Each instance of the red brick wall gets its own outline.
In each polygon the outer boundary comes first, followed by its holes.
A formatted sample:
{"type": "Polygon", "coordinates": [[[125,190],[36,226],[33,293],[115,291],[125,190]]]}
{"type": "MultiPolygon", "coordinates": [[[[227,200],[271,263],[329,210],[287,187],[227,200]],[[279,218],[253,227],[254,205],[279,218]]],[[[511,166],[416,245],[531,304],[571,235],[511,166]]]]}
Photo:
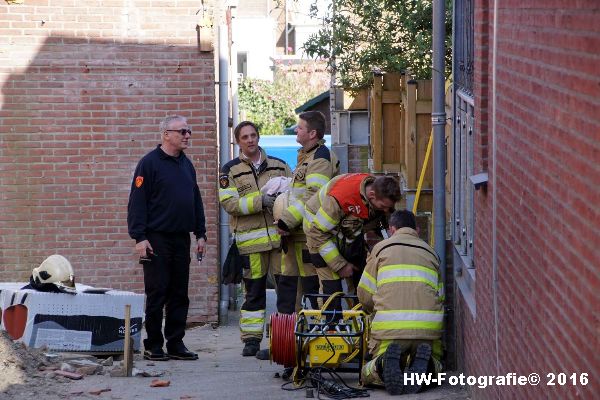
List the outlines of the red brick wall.
{"type": "Polygon", "coordinates": [[[369,146],[363,145],[348,145],[348,173],[353,173],[368,172],[369,146]]]}
{"type": "Polygon", "coordinates": [[[193,131],[191,148],[186,152],[195,165],[206,211],[209,247],[202,265],[192,262],[190,292],[190,321],[216,320],[218,300],[217,277],[217,206],[215,188],[217,164],[213,53],[198,53],[196,35],[199,1],[121,1],[25,0],[23,5],[0,5],[0,164],[0,281],[23,281],[46,256],[57,252],[65,256],[73,263],[79,283],[143,292],[142,270],[133,251],[134,242],[127,235],[126,210],[132,174],[138,160],[160,142],[159,123],[164,116],[177,113],[186,116],[193,131]]]}
{"type": "Polygon", "coordinates": [[[499,1],[497,18],[496,95],[495,123],[492,91],[493,1],[476,0],[475,44],[475,83],[476,132],[479,148],[475,155],[475,171],[488,170],[491,176],[487,192],[477,191],[475,197],[475,215],[476,317],[472,315],[459,294],[456,313],[459,368],[471,375],[539,372],[543,382],[538,386],[473,389],[474,398],[562,398],[594,398],[599,391],[600,343],[598,312],[600,304],[600,248],[600,162],[600,9],[597,1],[499,1]],[[546,373],[589,373],[589,385],[546,386],[546,373]],[[497,325],[494,318],[493,251],[493,199],[496,191],[497,325]],[[493,158],[492,143],[494,122],[496,138],[496,159],[493,158]],[[494,162],[496,176],[493,184],[494,162]]]}

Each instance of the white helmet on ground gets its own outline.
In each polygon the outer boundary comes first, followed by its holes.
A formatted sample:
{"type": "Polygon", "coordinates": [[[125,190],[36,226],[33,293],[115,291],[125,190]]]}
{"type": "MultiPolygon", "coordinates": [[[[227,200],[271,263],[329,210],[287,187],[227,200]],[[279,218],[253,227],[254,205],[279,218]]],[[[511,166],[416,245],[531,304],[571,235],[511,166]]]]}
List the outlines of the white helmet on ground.
{"type": "Polygon", "coordinates": [[[39,267],[33,269],[32,274],[32,284],[38,285],[49,284],[53,284],[61,291],[71,293],[75,293],[75,286],[73,269],[69,261],[63,256],[55,254],[48,257],[41,263],[39,267]]]}
{"type": "Polygon", "coordinates": [[[275,200],[273,206],[273,214],[274,220],[278,220],[282,217],[284,210],[288,208],[289,202],[289,193],[287,190],[286,192],[280,193],[275,200]]]}

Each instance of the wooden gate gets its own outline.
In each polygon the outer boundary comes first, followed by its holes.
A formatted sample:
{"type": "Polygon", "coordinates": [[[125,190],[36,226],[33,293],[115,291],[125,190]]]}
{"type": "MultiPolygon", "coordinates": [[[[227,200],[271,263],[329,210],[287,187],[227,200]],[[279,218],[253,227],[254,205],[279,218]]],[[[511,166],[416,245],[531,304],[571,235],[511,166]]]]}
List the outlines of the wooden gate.
{"type": "MultiPolygon", "coordinates": [[[[432,88],[431,80],[415,80],[411,75],[395,73],[374,75],[374,84],[369,93],[371,156],[372,161],[371,170],[377,173],[399,173],[403,191],[409,196],[416,190],[420,172],[422,167],[431,130],[432,88]]],[[[423,184],[423,190],[418,210],[423,211],[431,211],[432,203],[431,197],[432,181],[432,160],[429,161],[423,184]]]]}

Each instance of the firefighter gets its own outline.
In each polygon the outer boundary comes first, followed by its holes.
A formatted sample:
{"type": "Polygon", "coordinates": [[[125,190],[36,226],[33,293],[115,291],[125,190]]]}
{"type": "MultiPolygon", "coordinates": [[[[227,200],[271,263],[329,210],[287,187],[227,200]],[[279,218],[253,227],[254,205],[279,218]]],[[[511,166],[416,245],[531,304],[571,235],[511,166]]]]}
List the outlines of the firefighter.
{"type": "Polygon", "coordinates": [[[390,394],[417,393],[422,388],[415,380],[404,382],[404,372],[411,373],[441,372],[441,338],[443,323],[443,288],[440,275],[438,256],[428,244],[418,237],[414,213],[406,210],[394,212],[390,218],[389,223],[392,236],[375,245],[367,260],[367,264],[358,285],[358,297],[365,311],[372,314],[372,319],[369,344],[369,352],[374,358],[363,366],[362,379],[364,385],[384,386],[390,394]]]}
{"type": "Polygon", "coordinates": [[[280,236],[277,232],[272,215],[272,209],[275,197],[267,194],[261,194],[260,189],[270,179],[276,177],[291,177],[290,167],[281,159],[270,156],[258,145],[259,133],[255,124],[245,120],[235,128],[234,135],[240,150],[240,156],[223,165],[219,179],[219,200],[226,212],[232,216],[230,221],[234,234],[235,243],[241,256],[246,297],[241,309],[240,326],[242,343],[244,343],[242,356],[255,356],[259,350],[263,335],[265,320],[267,275],[270,268],[277,281],[280,271],[280,236]]]}
{"type": "Polygon", "coordinates": [[[282,297],[285,296],[296,296],[299,275],[301,280],[302,294],[319,293],[319,280],[315,269],[311,262],[306,243],[306,237],[302,228],[305,204],[313,195],[339,173],[339,162],[335,154],[326,147],[323,138],[326,126],[325,116],[319,111],[309,111],[299,115],[299,119],[296,130],[297,142],[303,147],[298,150],[297,166],[293,173],[290,193],[287,208],[283,210],[281,218],[276,222],[286,244],[283,248],[282,263],[282,273],[278,284],[281,288],[282,296],[278,297],[278,308],[280,312],[291,314],[295,311],[294,307],[284,308],[279,306],[280,301],[290,305],[291,301],[282,297]]]}
{"type": "MultiPolygon", "coordinates": [[[[379,218],[381,212],[391,210],[400,198],[399,184],[393,177],[385,176],[375,177],[369,174],[355,173],[342,175],[333,179],[306,203],[303,228],[307,238],[307,246],[313,263],[317,269],[322,291],[325,295],[343,290],[341,278],[351,278],[359,268],[355,260],[361,257],[353,257],[353,251],[344,251],[347,249],[352,250],[356,248],[353,244],[358,241],[362,242],[363,234],[363,224],[375,218],[379,218]]],[[[339,303],[334,302],[331,309],[340,309],[339,303]]]]}

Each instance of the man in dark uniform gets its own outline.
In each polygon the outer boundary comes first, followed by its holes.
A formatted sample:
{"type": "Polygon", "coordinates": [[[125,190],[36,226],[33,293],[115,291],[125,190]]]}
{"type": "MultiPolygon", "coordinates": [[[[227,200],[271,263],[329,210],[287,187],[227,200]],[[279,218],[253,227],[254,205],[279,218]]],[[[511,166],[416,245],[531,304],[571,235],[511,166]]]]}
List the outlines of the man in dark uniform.
{"type": "Polygon", "coordinates": [[[200,254],[204,252],[206,241],[205,219],[202,201],[196,178],[196,172],[192,163],[183,152],[189,145],[191,132],[184,117],[175,115],[167,117],[160,124],[162,143],[140,160],[135,171],[128,204],[128,233],[136,242],[135,250],[143,264],[146,299],[146,316],[145,325],[148,338],[144,340],[144,359],[159,361],[171,359],[194,360],[199,356],[188,350],[183,342],[189,304],[188,289],[191,237],[189,233],[193,232],[196,239],[194,250],[200,254]],[[165,307],[165,319],[164,338],[162,331],[163,309],[165,307]],[[162,349],[165,338],[167,353],[162,349]]]}

